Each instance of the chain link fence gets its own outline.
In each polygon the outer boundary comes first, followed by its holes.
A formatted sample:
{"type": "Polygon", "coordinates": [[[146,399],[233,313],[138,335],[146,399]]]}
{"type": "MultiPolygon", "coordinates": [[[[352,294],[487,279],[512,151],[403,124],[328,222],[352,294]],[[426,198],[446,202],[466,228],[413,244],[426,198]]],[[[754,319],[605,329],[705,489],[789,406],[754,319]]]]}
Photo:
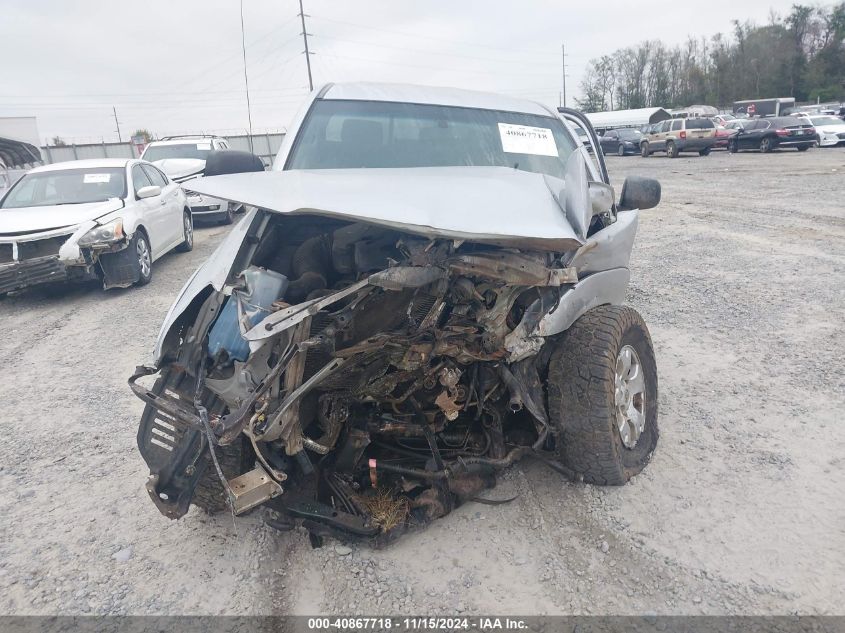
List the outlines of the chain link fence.
{"type": "MultiPolygon", "coordinates": [[[[41,147],[42,162],[48,164],[74,160],[104,158],[137,158],[139,154],[136,148],[131,142],[115,143],[102,143],[71,144],[60,146],[53,146],[49,145],[41,147]]],[[[226,136],[231,149],[236,150],[249,151],[257,155],[270,164],[277,153],[284,138],[285,134],[280,132],[259,134],[226,136]]]]}

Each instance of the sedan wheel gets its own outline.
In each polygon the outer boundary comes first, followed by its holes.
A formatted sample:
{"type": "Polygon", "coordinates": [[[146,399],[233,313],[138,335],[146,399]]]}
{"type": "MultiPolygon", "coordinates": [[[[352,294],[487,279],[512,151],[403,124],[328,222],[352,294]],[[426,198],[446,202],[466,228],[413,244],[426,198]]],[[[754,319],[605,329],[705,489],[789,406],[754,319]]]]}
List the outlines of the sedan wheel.
{"type": "Polygon", "coordinates": [[[134,245],[134,250],[137,258],[139,277],[135,285],[141,286],[145,285],[151,281],[152,275],[151,267],[152,263],[151,253],[148,241],[146,237],[142,232],[138,231],[133,239],[134,245]]]}
{"type": "Polygon", "coordinates": [[[649,146],[648,142],[643,142],[641,145],[641,156],[645,158],[649,157],[650,155],[649,146]]]}
{"type": "Polygon", "coordinates": [[[617,155],[620,156],[624,156],[625,154],[625,150],[623,145],[621,144],[620,144],[617,149],[617,155]]]}
{"type": "Polygon", "coordinates": [[[771,152],[773,148],[772,143],[770,138],[763,138],[760,143],[760,151],[763,153],[767,153],[771,152]]]}
{"type": "Polygon", "coordinates": [[[191,216],[189,212],[185,212],[183,215],[183,234],[184,240],[177,248],[178,251],[183,252],[190,252],[193,247],[193,225],[191,216]]]}

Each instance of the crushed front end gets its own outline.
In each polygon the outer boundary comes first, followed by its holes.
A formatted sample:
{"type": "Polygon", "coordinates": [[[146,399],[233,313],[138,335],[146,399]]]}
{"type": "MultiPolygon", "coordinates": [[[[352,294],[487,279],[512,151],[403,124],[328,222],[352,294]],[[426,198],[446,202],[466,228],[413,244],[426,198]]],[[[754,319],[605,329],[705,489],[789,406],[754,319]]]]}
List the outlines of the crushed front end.
{"type": "Polygon", "coordinates": [[[157,367],[139,367],[129,384],[146,405],[137,440],[151,473],[146,490],[163,515],[173,518],[183,517],[192,502],[210,511],[229,509],[238,515],[263,504],[273,509],[277,528],[303,523],[313,535],[336,534],[381,537],[444,515],[461,502],[494,485],[496,472],[551,441],[543,387],[543,339],[530,336],[542,318],[578,278],[559,254],[421,236],[370,224],[309,215],[288,217],[258,211],[221,289],[209,285],[194,297],[169,332],[157,367]],[[154,376],[155,384],[143,386],[144,376],[154,376]]]}

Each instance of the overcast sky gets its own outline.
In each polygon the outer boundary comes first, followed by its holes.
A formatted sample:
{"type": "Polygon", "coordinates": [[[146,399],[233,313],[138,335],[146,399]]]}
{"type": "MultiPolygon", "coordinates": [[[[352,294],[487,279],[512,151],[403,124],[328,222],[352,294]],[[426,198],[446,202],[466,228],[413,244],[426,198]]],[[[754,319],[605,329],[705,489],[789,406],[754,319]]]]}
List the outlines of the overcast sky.
{"type": "MultiPolygon", "coordinates": [[[[134,129],[145,127],[157,134],[206,131],[234,134],[247,128],[239,0],[1,0],[0,19],[0,116],[37,116],[41,140],[56,135],[79,142],[117,139],[111,107],[115,105],[124,141],[134,129]]],[[[305,0],[314,82],[363,80],[446,85],[509,93],[557,105],[561,88],[561,43],[567,45],[567,100],[572,106],[584,66],[590,59],[651,36],[675,45],[690,35],[698,36],[730,31],[732,19],[766,22],[771,11],[787,13],[792,0],[714,0],[694,6],[653,0],[553,1],[429,0],[425,3],[393,0],[305,0]]],[[[243,0],[253,130],[283,130],[308,90],[297,0],[243,0]]]]}

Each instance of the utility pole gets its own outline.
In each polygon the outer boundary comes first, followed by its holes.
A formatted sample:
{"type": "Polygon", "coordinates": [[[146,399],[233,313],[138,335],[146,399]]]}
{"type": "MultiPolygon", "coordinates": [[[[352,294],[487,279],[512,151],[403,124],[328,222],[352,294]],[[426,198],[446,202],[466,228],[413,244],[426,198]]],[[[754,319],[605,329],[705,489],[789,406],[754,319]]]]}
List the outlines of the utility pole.
{"type": "Polygon", "coordinates": [[[313,92],[313,83],[310,62],[310,54],[308,46],[307,33],[305,23],[305,17],[302,0],[299,0],[300,10],[299,16],[301,17],[302,31],[302,35],[304,40],[304,44],[308,77],[309,83],[309,89],[313,92]]]}
{"type": "Polygon", "coordinates": [[[246,101],[248,116],[248,126],[250,151],[252,151],[252,131],[251,108],[249,92],[247,65],[245,39],[244,19],[243,8],[243,0],[240,0],[240,18],[242,41],[243,64],[245,84],[246,101]]]}
{"type": "Polygon", "coordinates": [[[122,143],[122,139],[120,130],[119,123],[116,112],[116,108],[117,107],[113,106],[113,113],[116,126],[116,131],[118,135],[119,141],[121,143],[122,143]]]}
{"type": "Polygon", "coordinates": [[[565,44],[562,44],[562,96],[563,106],[566,107],[567,105],[566,90],[566,61],[565,44]]]}

